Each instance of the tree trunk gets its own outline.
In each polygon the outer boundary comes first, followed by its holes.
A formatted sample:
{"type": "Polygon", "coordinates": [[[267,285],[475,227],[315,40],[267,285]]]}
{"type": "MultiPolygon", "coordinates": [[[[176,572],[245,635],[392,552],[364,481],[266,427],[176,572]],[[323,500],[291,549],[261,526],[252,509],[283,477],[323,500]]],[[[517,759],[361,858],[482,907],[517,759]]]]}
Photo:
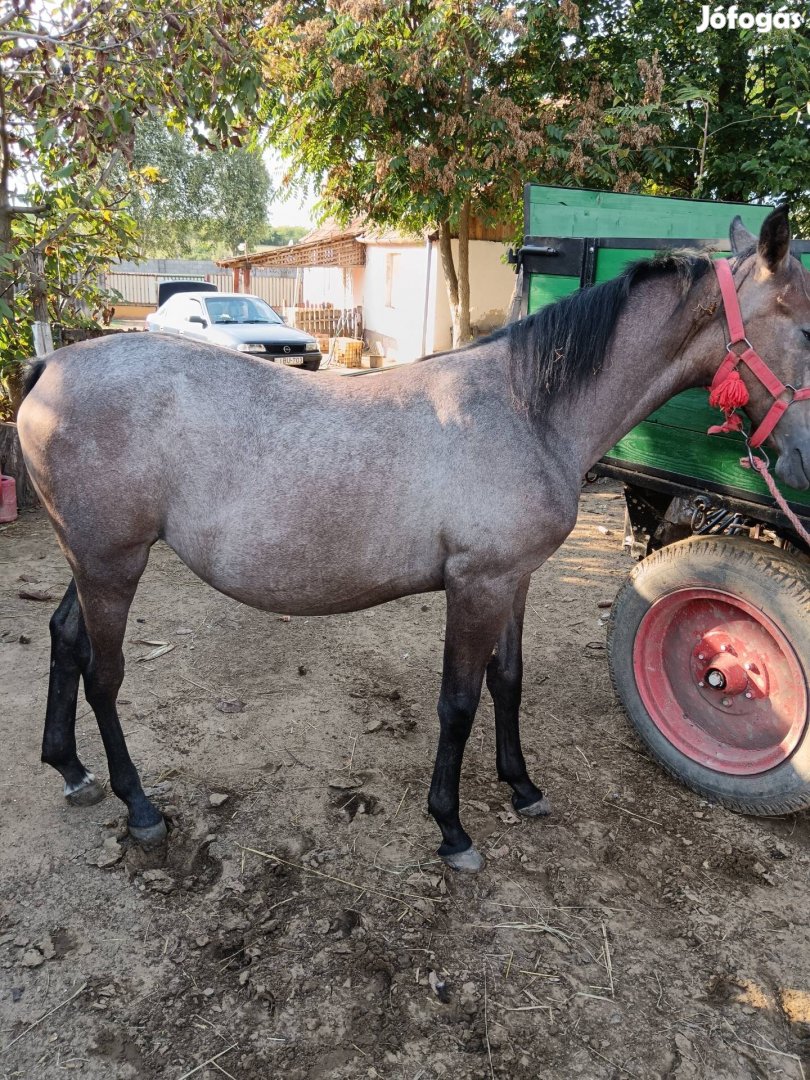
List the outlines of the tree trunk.
{"type": "Polygon", "coordinates": [[[459,312],[458,316],[459,328],[458,340],[453,343],[457,346],[465,344],[472,339],[470,316],[469,241],[470,211],[470,202],[467,198],[462,205],[459,220],[458,284],[459,298],[459,312]]]}
{"type": "Polygon", "coordinates": [[[38,506],[38,499],[29,477],[22,455],[16,424],[0,422],[0,471],[5,475],[13,477],[16,483],[16,490],[17,502],[19,508],[38,506]]]}
{"type": "Polygon", "coordinates": [[[47,291],[45,277],[44,253],[35,249],[28,257],[29,269],[31,277],[31,286],[32,306],[34,319],[32,328],[33,334],[34,350],[37,357],[41,357],[53,352],[54,346],[47,300],[47,291]]]}
{"type": "Polygon", "coordinates": [[[464,202],[459,220],[459,245],[458,272],[453,257],[450,226],[449,221],[442,222],[439,227],[439,250],[452,319],[452,347],[457,347],[471,340],[470,311],[469,252],[469,228],[470,210],[469,201],[464,202]]]}

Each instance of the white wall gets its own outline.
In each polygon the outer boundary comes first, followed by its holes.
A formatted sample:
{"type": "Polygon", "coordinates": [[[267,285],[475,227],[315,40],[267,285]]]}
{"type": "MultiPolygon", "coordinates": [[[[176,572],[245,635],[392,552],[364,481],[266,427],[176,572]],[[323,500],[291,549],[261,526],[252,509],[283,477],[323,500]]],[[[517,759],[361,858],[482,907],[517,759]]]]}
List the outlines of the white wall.
{"type": "Polygon", "coordinates": [[[422,334],[425,288],[426,250],[425,245],[377,245],[369,243],[366,248],[363,301],[364,327],[371,341],[382,337],[386,359],[402,362],[414,360],[422,354],[422,334]],[[392,273],[389,290],[388,277],[388,257],[393,257],[392,273]]]}
{"type": "MultiPolygon", "coordinates": [[[[387,359],[402,362],[412,361],[423,354],[450,349],[452,341],[452,320],[437,244],[433,243],[430,261],[430,286],[424,349],[422,348],[427,258],[426,246],[367,243],[363,290],[364,325],[371,341],[382,339],[387,359]],[[387,286],[387,256],[395,256],[395,267],[389,298],[387,286]]],[[[470,241],[471,322],[478,332],[486,333],[504,323],[515,281],[513,268],[501,260],[507,247],[500,243],[485,241],[470,241]]],[[[458,243],[453,240],[453,251],[457,265],[458,243]]]]}
{"type": "Polygon", "coordinates": [[[353,276],[351,272],[340,268],[313,267],[303,269],[303,297],[305,303],[314,305],[330,303],[337,308],[353,308],[359,300],[355,301],[352,286],[353,276]]]}
{"type": "MultiPolygon", "coordinates": [[[[471,322],[475,331],[482,335],[504,324],[515,283],[514,268],[502,261],[508,246],[499,242],[472,240],[469,245],[471,322]]],[[[444,277],[439,261],[438,247],[434,244],[435,290],[435,305],[431,314],[432,339],[428,343],[429,351],[440,351],[450,348],[452,343],[452,322],[444,277]]],[[[458,266],[458,243],[455,239],[452,243],[455,263],[458,266]]]]}

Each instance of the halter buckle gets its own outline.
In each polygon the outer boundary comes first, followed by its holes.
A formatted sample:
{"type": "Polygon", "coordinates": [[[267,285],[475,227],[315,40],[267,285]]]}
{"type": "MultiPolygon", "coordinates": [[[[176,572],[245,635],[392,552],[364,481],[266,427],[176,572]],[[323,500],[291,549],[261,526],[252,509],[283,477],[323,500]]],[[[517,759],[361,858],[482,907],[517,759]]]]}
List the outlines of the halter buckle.
{"type": "Polygon", "coordinates": [[[735,351],[735,346],[740,345],[746,346],[748,350],[753,351],[753,345],[745,335],[743,337],[733,342],[728,341],[726,345],[727,352],[731,352],[739,358],[743,354],[735,351]]]}

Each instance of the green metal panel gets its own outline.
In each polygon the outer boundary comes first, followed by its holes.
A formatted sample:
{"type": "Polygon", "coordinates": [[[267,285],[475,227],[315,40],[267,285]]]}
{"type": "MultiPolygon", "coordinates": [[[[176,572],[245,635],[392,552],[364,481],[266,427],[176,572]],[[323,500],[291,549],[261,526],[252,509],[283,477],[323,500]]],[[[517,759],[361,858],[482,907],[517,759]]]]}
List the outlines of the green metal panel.
{"type": "MultiPolygon", "coordinates": [[[[700,487],[703,481],[733,489],[741,498],[746,494],[762,495],[770,504],[771,496],[759,475],[740,465],[740,459],[746,455],[741,436],[732,434],[712,436],[706,434],[708,427],[721,421],[720,413],[708,407],[708,396],[704,390],[689,390],[673,398],[630,432],[606,454],[604,460],[610,464],[634,468],[647,467],[661,474],[669,474],[674,481],[700,487]]],[[[810,491],[802,492],[779,485],[784,495],[795,508],[804,507],[810,513],[810,491]]]]}
{"type": "Polygon", "coordinates": [[[599,249],[597,253],[595,282],[600,283],[611,279],[617,276],[632,262],[653,257],[656,252],[651,249],[599,249]]]}
{"type": "Polygon", "coordinates": [[[731,219],[739,212],[749,231],[756,232],[773,207],[711,202],[530,185],[527,192],[525,230],[527,236],[641,238],[645,237],[662,238],[718,239],[727,237],[731,219]]]}
{"type": "Polygon", "coordinates": [[[529,313],[534,311],[576,291],[581,286],[579,277],[544,275],[534,274],[530,276],[529,293],[529,313]]]}

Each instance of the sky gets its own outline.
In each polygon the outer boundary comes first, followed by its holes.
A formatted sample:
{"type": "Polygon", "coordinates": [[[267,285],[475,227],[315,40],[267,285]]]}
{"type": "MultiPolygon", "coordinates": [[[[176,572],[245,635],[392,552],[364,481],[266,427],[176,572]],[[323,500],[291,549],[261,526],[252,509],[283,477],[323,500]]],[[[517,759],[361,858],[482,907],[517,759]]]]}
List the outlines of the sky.
{"type": "Polygon", "coordinates": [[[263,155],[273,188],[278,193],[269,206],[268,219],[271,226],[296,226],[313,227],[318,223],[313,208],[318,196],[314,193],[303,193],[291,190],[285,198],[283,180],[285,166],[279,155],[274,150],[268,150],[263,155]]]}

